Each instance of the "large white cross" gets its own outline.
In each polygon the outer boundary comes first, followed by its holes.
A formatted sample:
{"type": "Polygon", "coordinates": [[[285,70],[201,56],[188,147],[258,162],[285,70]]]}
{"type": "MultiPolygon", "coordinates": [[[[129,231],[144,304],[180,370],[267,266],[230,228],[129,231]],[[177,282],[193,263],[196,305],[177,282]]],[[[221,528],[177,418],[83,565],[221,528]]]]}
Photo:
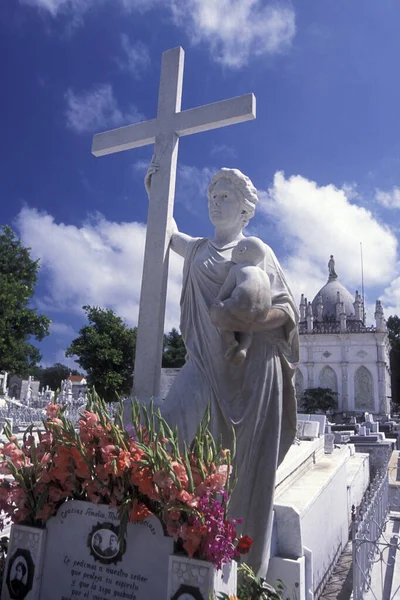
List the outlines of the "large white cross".
{"type": "Polygon", "coordinates": [[[184,50],[180,47],[163,52],[158,102],[157,119],[135,124],[94,135],[92,153],[97,157],[155,143],[154,160],[159,166],[159,170],[152,175],[139,312],[134,375],[134,395],[140,398],[158,397],[160,392],[160,381],[168,268],[168,250],[170,238],[168,227],[173,214],[173,210],[179,137],[209,130],[249,120],[255,118],[255,98],[253,93],[180,112],[181,105],[184,59],[184,50]]]}

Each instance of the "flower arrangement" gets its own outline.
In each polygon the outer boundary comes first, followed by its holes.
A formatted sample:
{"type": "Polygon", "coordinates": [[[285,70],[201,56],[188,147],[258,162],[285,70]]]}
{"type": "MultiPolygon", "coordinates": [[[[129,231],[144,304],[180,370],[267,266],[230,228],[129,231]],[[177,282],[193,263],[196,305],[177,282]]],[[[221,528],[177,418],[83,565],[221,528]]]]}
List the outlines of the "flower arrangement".
{"type": "Polygon", "coordinates": [[[229,595],[222,593],[218,595],[218,600],[282,600],[285,587],[282,581],[278,580],[275,588],[266,582],[264,578],[256,576],[253,570],[247,564],[243,563],[239,566],[238,570],[241,582],[238,587],[238,592],[236,596],[229,595]]]}
{"type": "Polygon", "coordinates": [[[227,518],[227,511],[234,482],[231,465],[235,450],[223,449],[221,443],[214,440],[208,428],[210,414],[207,410],[191,445],[179,444],[177,429],[172,430],[152,404],[147,409],[136,401],[132,403],[132,424],[128,432],[124,428],[122,418],[122,403],[114,419],[110,418],[105,403],[93,391],[76,427],[64,416],[65,408],[56,402],[48,404],[42,430],[28,427],[20,443],[7,425],[5,429],[7,441],[0,450],[0,508],[13,522],[42,527],[64,501],[73,499],[105,504],[118,510],[122,537],[128,523],[142,520],[153,514],[160,519],[167,534],[174,537],[178,547],[189,556],[209,561],[219,569],[226,563],[249,551],[252,541],[246,536],[237,539],[236,526],[239,520],[227,518]]]}

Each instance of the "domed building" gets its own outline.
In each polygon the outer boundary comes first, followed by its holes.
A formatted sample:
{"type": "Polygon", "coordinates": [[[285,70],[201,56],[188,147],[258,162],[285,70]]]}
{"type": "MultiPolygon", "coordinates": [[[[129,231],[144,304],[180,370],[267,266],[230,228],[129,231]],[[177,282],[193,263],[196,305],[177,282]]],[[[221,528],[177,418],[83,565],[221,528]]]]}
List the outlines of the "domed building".
{"type": "Polygon", "coordinates": [[[340,282],[336,272],[334,259],[331,255],[328,265],[329,274],[327,283],[322,287],[310,303],[302,293],[300,304],[300,360],[296,375],[296,392],[299,399],[304,389],[320,387],[330,388],[338,394],[338,410],[346,413],[369,412],[379,414],[389,414],[391,394],[389,360],[390,347],[385,319],[380,300],[376,301],[374,326],[366,326],[363,299],[357,290],[353,296],[340,282]]]}

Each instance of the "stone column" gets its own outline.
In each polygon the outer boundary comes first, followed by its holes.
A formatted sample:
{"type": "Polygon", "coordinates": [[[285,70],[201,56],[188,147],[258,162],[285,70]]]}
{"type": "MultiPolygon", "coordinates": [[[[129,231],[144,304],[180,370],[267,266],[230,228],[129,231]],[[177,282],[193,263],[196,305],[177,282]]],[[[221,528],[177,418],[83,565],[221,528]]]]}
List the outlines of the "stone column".
{"type": "Polygon", "coordinates": [[[314,388],[314,363],[312,362],[308,362],[306,363],[307,371],[307,388],[314,388]]]}
{"type": "Polygon", "coordinates": [[[378,361],[377,365],[378,369],[378,387],[379,409],[379,414],[390,414],[390,403],[389,398],[386,397],[386,380],[385,382],[386,366],[383,361],[378,361]]]}
{"type": "Polygon", "coordinates": [[[348,362],[340,362],[342,378],[342,412],[349,412],[349,405],[348,382],[348,362]]]}

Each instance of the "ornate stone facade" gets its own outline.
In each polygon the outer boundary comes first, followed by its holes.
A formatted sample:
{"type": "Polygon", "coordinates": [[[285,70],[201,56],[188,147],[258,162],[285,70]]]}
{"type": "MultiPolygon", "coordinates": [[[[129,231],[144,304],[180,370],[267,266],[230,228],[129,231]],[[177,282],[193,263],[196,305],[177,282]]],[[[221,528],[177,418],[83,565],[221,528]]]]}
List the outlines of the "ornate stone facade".
{"type": "Polygon", "coordinates": [[[302,295],[300,305],[300,360],[296,377],[296,388],[298,399],[305,388],[320,387],[329,387],[338,393],[338,408],[343,412],[369,412],[389,415],[391,394],[389,362],[389,340],[382,307],[380,301],[376,301],[375,318],[375,326],[365,325],[365,315],[362,297],[357,290],[353,301],[349,291],[340,283],[331,256],[328,282],[322,287],[312,302],[308,302],[306,297],[302,295]]]}

